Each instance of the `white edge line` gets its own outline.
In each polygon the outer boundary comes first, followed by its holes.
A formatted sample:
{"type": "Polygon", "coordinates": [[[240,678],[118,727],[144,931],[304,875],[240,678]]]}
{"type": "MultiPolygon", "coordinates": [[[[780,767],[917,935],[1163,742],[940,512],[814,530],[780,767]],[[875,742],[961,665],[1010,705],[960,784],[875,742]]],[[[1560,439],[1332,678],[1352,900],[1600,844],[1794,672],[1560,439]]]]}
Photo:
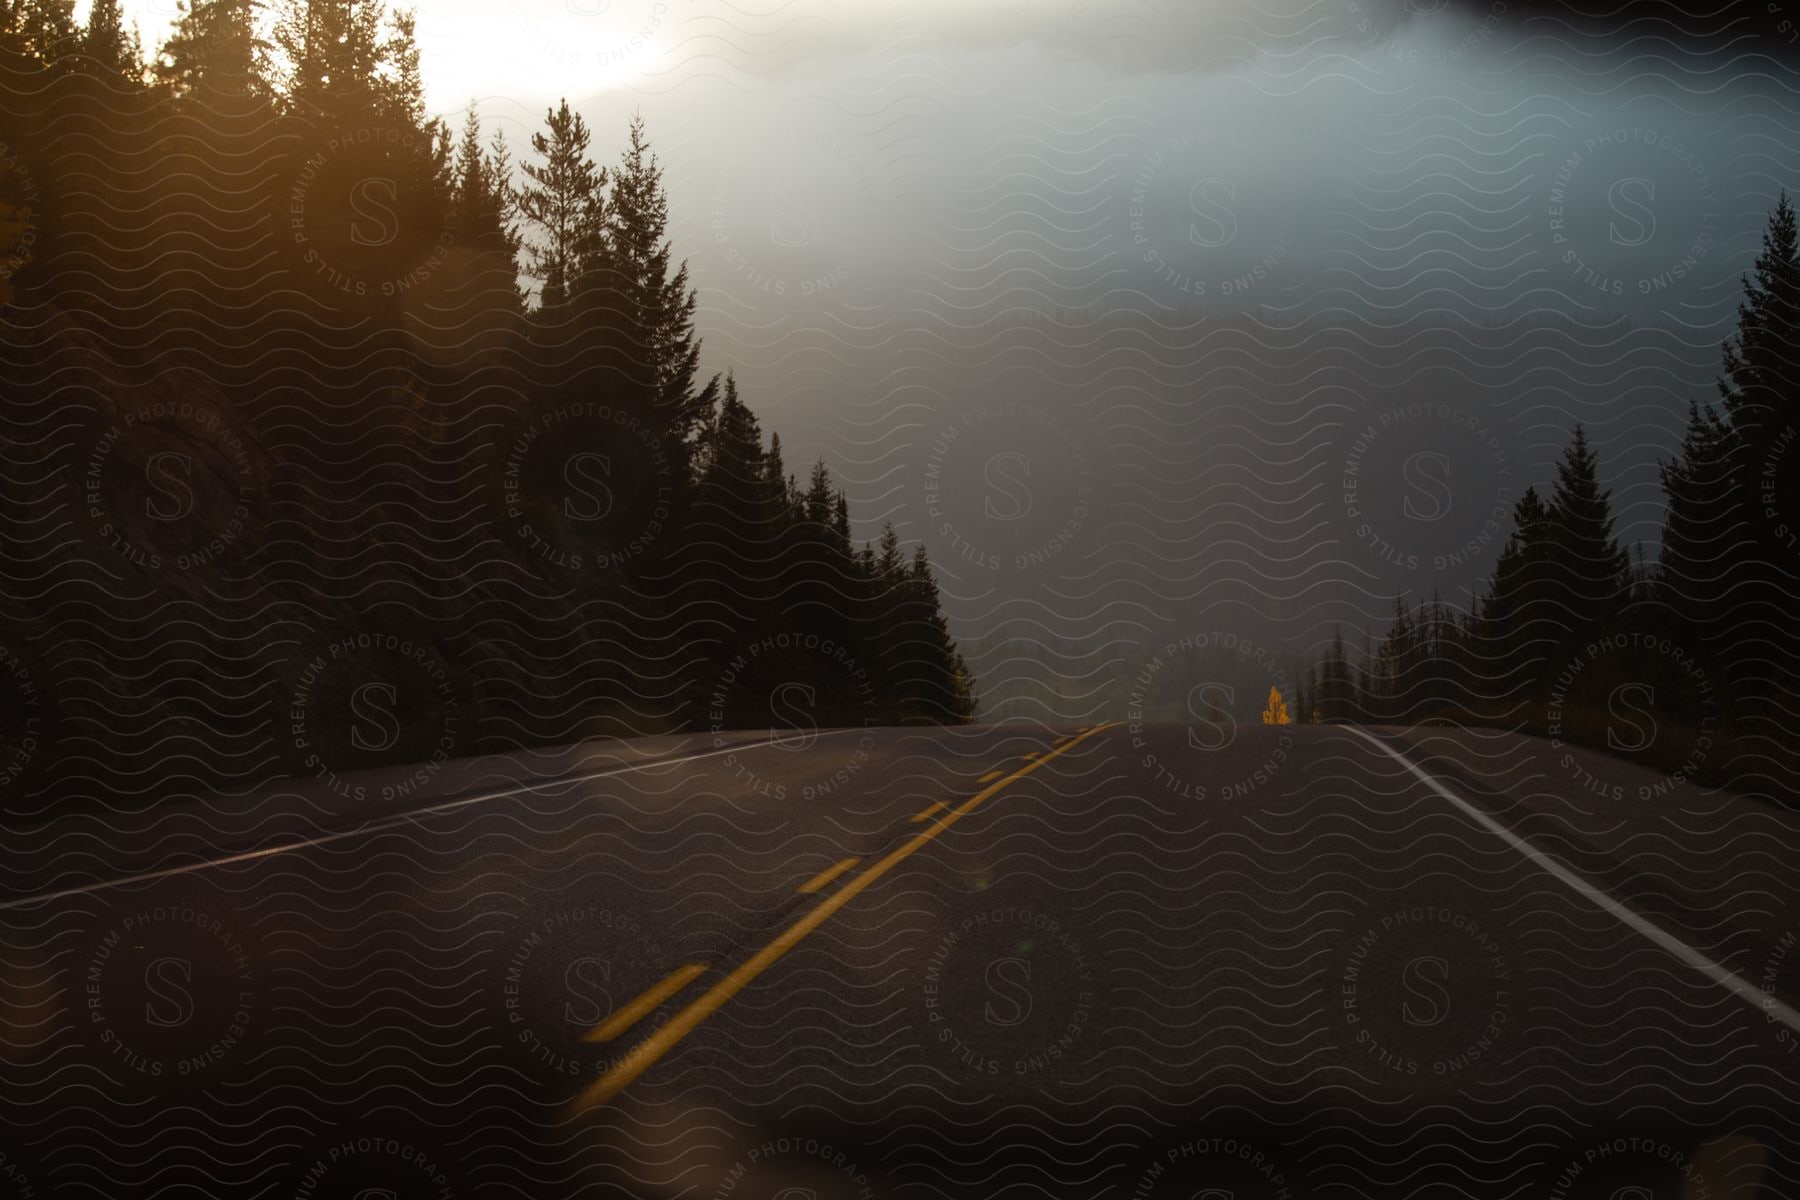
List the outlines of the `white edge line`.
{"type": "Polygon", "coordinates": [[[1508,843],[1523,856],[1691,968],[1700,971],[1773,1020],[1777,1021],[1800,1033],[1800,1012],[1770,993],[1671,934],[1560,863],[1452,791],[1383,740],[1353,726],[1350,730],[1385,752],[1443,798],[1508,843]]]}
{"type": "MultiPolygon", "coordinates": [[[[675,766],[742,750],[766,748],[778,745],[782,739],[773,737],[763,742],[748,742],[678,758],[615,766],[583,774],[562,776],[498,789],[400,813],[349,829],[308,839],[54,891],[0,901],[0,912],[56,900],[255,860],[378,833],[416,824],[416,819],[436,815],[510,796],[658,767],[675,766]]],[[[818,731],[816,738],[866,730],[866,725],[818,731]]]]}

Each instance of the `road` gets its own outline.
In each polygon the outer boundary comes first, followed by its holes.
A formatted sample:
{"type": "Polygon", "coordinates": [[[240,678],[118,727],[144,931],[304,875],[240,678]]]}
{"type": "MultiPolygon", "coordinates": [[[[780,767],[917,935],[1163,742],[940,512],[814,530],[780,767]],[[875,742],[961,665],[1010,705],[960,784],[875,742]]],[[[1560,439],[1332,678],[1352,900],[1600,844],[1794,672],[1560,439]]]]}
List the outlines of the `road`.
{"type": "Polygon", "coordinates": [[[88,817],[12,839],[0,927],[5,1002],[0,1051],[0,1196],[250,1196],[1037,1197],[1467,1196],[1720,1198],[1800,1194],[1794,1113],[1800,1100],[1800,815],[1529,738],[1471,730],[1151,726],[848,729],[715,746],[710,735],[514,762],[448,765],[423,796],[294,812],[278,798],[165,814],[132,827],[88,817]]]}

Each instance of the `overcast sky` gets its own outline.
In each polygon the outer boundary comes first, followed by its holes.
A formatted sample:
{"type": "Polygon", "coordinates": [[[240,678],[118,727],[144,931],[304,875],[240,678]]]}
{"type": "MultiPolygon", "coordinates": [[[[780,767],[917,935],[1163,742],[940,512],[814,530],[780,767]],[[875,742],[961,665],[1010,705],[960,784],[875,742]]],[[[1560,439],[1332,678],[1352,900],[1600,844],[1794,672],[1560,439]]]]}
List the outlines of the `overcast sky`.
{"type": "MultiPolygon", "coordinates": [[[[1675,451],[1689,399],[1706,399],[1767,212],[1800,175],[1790,40],[1749,6],[1603,5],[1616,29],[1534,0],[794,0],[424,0],[418,19],[430,105],[453,117],[472,98],[521,153],[550,101],[565,94],[590,120],[600,161],[615,157],[630,112],[642,112],[666,170],[676,251],[691,261],[708,368],[733,371],[796,467],[825,457],[868,533],[887,520],[930,547],[960,631],[977,636],[1005,618],[1088,637],[1101,614],[1131,637],[1173,621],[1260,620],[1290,640],[1328,637],[1331,621],[1379,620],[1400,590],[1465,599],[1491,569],[1510,503],[1527,483],[1543,484],[1576,419],[1596,438],[1627,544],[1653,542],[1662,518],[1657,462],[1675,451]],[[1398,483],[1421,453],[1458,492],[1448,521],[1425,522],[1398,483]],[[1037,506],[1029,520],[1005,521],[1010,485],[1028,459],[1037,506]],[[1055,314],[1049,338],[1017,324],[1022,313],[1055,314]],[[1039,575],[988,569],[1017,550],[1039,575]],[[945,431],[966,428],[959,459],[945,431]]],[[[134,0],[149,23],[174,0],[134,0]]]]}
{"type": "MultiPolygon", "coordinates": [[[[1313,309],[1350,304],[1364,311],[1453,311],[1478,317],[1548,307],[1702,326],[1729,316],[1733,285],[1777,190],[1784,102],[1747,69],[1700,80],[1671,45],[1624,47],[1515,5],[1449,0],[751,0],[523,0],[503,6],[472,0],[426,0],[418,22],[430,105],[452,114],[471,99],[520,146],[553,98],[566,95],[589,116],[602,160],[613,154],[625,114],[642,110],[668,167],[678,235],[702,285],[726,304],[811,311],[893,300],[906,285],[986,308],[1313,309]]],[[[131,0],[151,42],[176,0],[131,0]]],[[[1729,52],[1736,63],[1778,50],[1748,37],[1729,52]]]]}

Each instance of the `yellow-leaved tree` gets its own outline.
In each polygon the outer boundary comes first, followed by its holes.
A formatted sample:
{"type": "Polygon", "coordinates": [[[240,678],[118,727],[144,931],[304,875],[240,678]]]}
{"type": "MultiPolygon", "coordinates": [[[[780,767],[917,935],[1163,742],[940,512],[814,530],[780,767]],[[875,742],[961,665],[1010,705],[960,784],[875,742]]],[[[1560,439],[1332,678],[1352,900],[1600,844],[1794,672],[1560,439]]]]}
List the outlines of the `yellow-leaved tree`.
{"type": "Polygon", "coordinates": [[[1280,725],[1292,723],[1289,712],[1284,699],[1278,687],[1272,685],[1267,704],[1261,715],[1263,725],[1280,725]]]}

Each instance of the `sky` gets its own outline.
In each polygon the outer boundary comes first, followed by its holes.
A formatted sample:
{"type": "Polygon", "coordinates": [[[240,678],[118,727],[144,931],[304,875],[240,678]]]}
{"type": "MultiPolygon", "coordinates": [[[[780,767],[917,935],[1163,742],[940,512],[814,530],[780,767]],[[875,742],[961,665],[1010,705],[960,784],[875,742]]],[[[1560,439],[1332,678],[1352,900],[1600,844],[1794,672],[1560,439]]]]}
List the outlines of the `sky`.
{"type": "MultiPolygon", "coordinates": [[[[668,168],[678,230],[708,282],[732,303],[817,310],[814,299],[865,301],[858,288],[879,279],[888,298],[901,277],[991,310],[1095,307],[1314,310],[1344,303],[1405,313],[1445,308],[1476,318],[1542,307],[1692,324],[1720,319],[1777,186],[1767,144],[1783,119],[1758,106],[1757,83],[1717,79],[1717,54],[1589,34],[1562,18],[1500,0],[854,0],[525,0],[502,7],[470,0],[426,0],[417,17],[430,107],[454,116],[470,101],[521,147],[551,101],[566,95],[588,118],[605,161],[629,111],[643,112],[668,168]]],[[[128,0],[150,42],[177,0],[128,0]]],[[[1747,36],[1728,52],[1733,63],[1782,52],[1777,39],[1747,36]]]]}
{"type": "MultiPolygon", "coordinates": [[[[1488,574],[1519,490],[1546,481],[1574,422],[1584,421],[1602,455],[1626,544],[1653,547],[1662,516],[1657,464],[1678,446],[1688,401],[1707,399],[1766,217],[1783,187],[1800,186],[1793,32],[1759,5],[1600,4],[1594,17],[1535,0],[525,0],[507,5],[425,0],[418,20],[429,106],[454,118],[471,99],[520,155],[558,96],[586,115],[600,162],[617,155],[630,114],[642,113],[665,171],[674,244],[692,269],[708,368],[733,372],[794,466],[825,458],[870,534],[886,520],[930,548],[959,630],[974,636],[1016,617],[1053,632],[1117,619],[1134,631],[1230,610],[1299,638],[1327,636],[1331,621],[1379,619],[1400,590],[1464,601],[1488,574]],[[1039,502],[1028,519],[1007,520],[1025,461],[1039,502]],[[978,481],[949,496],[931,490],[940,470],[978,481]],[[1459,490],[1442,520],[1434,495],[1446,479],[1459,490]],[[992,559],[1032,564],[994,574],[992,559]]],[[[129,0],[146,23],[166,18],[171,0],[129,0]]]]}

